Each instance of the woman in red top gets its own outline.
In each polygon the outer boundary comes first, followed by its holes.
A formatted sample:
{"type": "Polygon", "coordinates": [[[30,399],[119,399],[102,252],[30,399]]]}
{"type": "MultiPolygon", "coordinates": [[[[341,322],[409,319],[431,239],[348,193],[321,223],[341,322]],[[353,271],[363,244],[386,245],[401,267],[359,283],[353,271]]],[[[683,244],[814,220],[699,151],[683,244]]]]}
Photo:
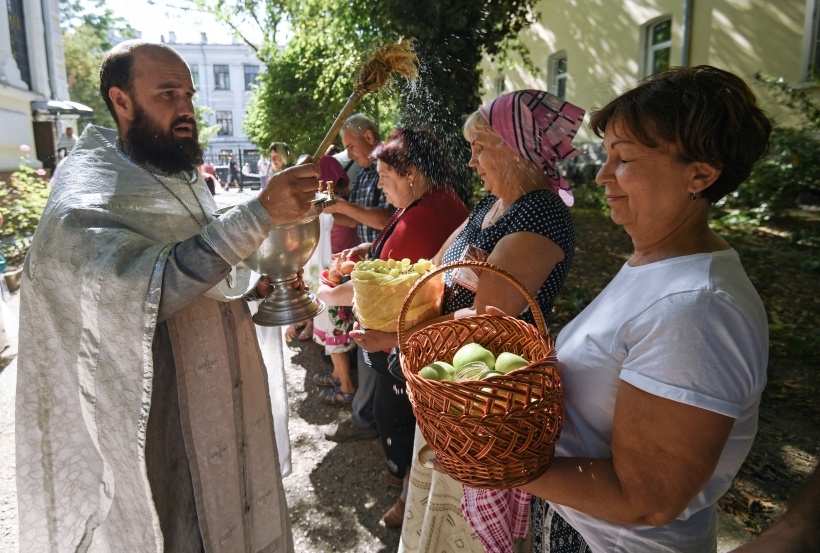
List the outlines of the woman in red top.
{"type": "MultiPolygon", "coordinates": [[[[419,129],[400,129],[394,131],[390,138],[375,150],[373,156],[376,161],[380,187],[388,200],[397,210],[373,244],[366,243],[341,253],[344,259],[358,260],[363,258],[400,259],[408,258],[413,262],[434,257],[447,239],[466,219],[469,213],[466,207],[449,185],[451,171],[440,143],[430,131],[419,129]]],[[[394,377],[387,369],[389,356],[395,352],[364,353],[367,364],[376,374],[373,414],[392,477],[405,482],[403,495],[384,517],[386,526],[401,526],[404,512],[404,502],[413,447],[415,420],[405,389],[405,382],[394,377]]],[[[353,297],[352,283],[346,283],[334,288],[320,287],[319,297],[329,305],[351,305],[353,297]]]]}

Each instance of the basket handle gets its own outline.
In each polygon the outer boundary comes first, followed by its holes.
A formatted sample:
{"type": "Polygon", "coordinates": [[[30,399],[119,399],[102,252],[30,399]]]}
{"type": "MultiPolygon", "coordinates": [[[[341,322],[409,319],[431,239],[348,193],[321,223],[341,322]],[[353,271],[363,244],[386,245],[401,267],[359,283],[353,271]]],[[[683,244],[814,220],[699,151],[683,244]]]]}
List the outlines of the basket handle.
{"type": "Polygon", "coordinates": [[[413,299],[423,285],[434,276],[442,272],[457,268],[473,268],[494,273],[503,277],[515,286],[527,300],[535,321],[539,333],[547,339],[548,333],[543,315],[536,301],[524,285],[514,276],[505,270],[486,262],[480,261],[469,261],[463,260],[442,265],[433,270],[426,273],[415,283],[406,296],[398,319],[397,328],[399,346],[403,355],[409,354],[406,345],[407,339],[405,325],[406,317],[409,311],[413,299]]]}

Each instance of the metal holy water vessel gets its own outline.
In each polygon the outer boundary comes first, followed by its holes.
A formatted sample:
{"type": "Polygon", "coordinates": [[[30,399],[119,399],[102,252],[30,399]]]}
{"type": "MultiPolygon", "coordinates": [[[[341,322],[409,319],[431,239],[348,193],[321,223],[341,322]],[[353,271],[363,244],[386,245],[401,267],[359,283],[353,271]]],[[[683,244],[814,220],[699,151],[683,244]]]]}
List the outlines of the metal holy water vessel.
{"type": "MultiPolygon", "coordinates": [[[[268,236],[255,252],[237,266],[237,272],[252,270],[269,278],[274,291],[260,303],[257,313],[253,317],[254,323],[263,326],[282,326],[312,319],[325,309],[325,304],[310,291],[294,287],[297,281],[297,274],[307,263],[315,251],[319,241],[320,229],[319,215],[325,207],[332,205],[336,202],[331,186],[326,193],[317,193],[310,209],[300,220],[275,226],[271,230],[268,236]]],[[[232,208],[228,207],[216,210],[215,215],[219,216],[232,208]]],[[[227,288],[233,288],[234,284],[229,278],[227,288]]]]}

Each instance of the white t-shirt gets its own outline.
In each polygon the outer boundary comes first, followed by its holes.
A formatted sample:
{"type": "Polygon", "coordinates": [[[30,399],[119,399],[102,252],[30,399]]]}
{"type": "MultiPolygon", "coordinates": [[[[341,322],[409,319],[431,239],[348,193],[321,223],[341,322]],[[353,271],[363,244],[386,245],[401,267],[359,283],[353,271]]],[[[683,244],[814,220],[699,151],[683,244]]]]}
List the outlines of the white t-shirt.
{"type": "Polygon", "coordinates": [[[674,552],[697,553],[715,551],[717,524],[716,501],[725,493],[751,447],[757,430],[758,405],[765,384],[768,358],[768,325],[762,302],[743,269],[737,251],[731,250],[685,256],[637,267],[625,266],[599,296],[559,334],[556,346],[564,389],[566,417],[555,455],[567,457],[611,458],[610,446],[617,387],[623,381],[649,393],[732,417],[736,420],[713,475],[700,494],[675,521],[663,527],[630,526],[611,523],[553,503],[552,507],[583,536],[593,551],[611,553],[674,552]]]}
{"type": "Polygon", "coordinates": [[[269,163],[268,159],[264,157],[260,157],[257,163],[257,173],[262,177],[267,179],[269,167],[269,163]]]}

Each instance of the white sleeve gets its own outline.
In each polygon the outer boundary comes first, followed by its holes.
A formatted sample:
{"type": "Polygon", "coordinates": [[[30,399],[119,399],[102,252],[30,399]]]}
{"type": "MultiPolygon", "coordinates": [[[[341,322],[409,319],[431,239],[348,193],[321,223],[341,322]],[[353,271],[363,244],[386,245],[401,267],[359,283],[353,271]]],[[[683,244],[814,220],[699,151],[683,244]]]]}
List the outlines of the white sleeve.
{"type": "Polygon", "coordinates": [[[711,291],[703,290],[675,294],[662,299],[623,326],[617,336],[628,353],[622,365],[620,379],[651,394],[712,411],[737,419],[746,405],[765,386],[766,370],[766,359],[760,356],[760,344],[768,338],[760,335],[749,318],[736,303],[711,291]]]}

